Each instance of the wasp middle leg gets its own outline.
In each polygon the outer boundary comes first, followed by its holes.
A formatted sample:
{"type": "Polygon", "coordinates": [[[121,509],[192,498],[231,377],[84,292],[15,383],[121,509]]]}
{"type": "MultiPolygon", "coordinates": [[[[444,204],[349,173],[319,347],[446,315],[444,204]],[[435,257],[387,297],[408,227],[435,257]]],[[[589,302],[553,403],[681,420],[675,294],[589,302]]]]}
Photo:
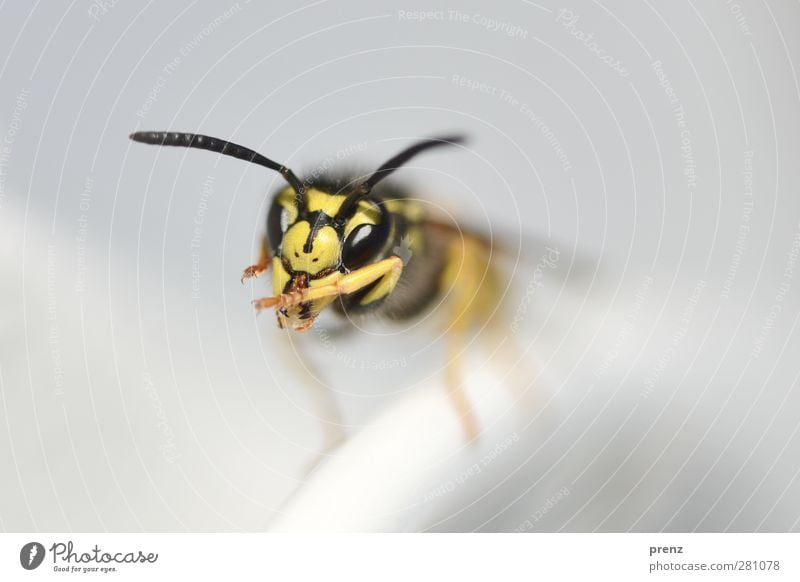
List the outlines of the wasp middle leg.
{"type": "Polygon", "coordinates": [[[498,289],[495,271],[491,263],[491,247],[489,243],[475,236],[463,233],[451,241],[448,253],[447,263],[441,279],[442,291],[449,294],[450,312],[448,327],[447,361],[445,371],[445,377],[448,393],[461,422],[467,439],[471,441],[478,436],[479,431],[477,422],[465,390],[462,374],[464,353],[467,348],[467,336],[476,323],[487,323],[498,303],[498,289]]]}

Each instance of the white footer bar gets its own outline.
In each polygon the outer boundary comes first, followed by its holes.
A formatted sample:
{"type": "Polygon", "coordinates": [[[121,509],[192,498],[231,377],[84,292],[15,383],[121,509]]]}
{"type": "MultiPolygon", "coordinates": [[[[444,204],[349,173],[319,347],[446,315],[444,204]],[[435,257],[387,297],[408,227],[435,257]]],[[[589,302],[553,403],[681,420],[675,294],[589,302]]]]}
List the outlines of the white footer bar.
{"type": "Polygon", "coordinates": [[[248,580],[324,580],[330,577],[351,581],[452,580],[464,581],[509,580],[706,580],[727,579],[784,581],[800,579],[797,561],[800,534],[340,534],[112,534],[0,533],[0,580],[166,580],[199,579],[248,580]]]}

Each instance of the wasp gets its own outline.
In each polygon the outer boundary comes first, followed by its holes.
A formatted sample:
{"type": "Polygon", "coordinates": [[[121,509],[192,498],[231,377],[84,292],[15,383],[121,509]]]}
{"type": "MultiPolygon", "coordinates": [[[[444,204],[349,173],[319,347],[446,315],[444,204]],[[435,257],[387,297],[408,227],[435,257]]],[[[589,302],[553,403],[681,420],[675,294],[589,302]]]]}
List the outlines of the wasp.
{"type": "Polygon", "coordinates": [[[475,324],[488,321],[498,302],[498,279],[491,260],[492,246],[487,238],[436,217],[405,189],[385,179],[417,155],[434,148],[464,143],[464,137],[456,135],[424,139],[399,152],[369,175],[315,175],[301,181],[292,170],[248,148],[221,139],[193,133],[143,131],[130,134],[132,140],[148,144],[203,149],[250,162],[280,173],[288,184],[274,193],[266,219],[266,229],[257,263],[243,270],[242,281],[272,271],[272,295],[253,301],[256,310],[275,309],[278,326],[300,332],[310,329],[318,315],[328,306],[344,316],[375,312],[394,320],[405,320],[422,314],[440,299],[447,298],[449,346],[446,375],[449,391],[468,436],[475,437],[477,427],[461,385],[459,369],[468,330],[475,324]]]}

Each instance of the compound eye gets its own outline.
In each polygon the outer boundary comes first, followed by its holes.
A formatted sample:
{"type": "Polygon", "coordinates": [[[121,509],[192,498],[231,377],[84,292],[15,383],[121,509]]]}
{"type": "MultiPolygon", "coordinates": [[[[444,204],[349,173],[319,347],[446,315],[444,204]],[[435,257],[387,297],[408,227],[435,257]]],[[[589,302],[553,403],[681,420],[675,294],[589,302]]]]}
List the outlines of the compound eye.
{"type": "Polygon", "coordinates": [[[357,269],[364,265],[381,250],[388,236],[388,225],[383,223],[377,225],[367,224],[363,224],[355,228],[347,238],[343,246],[342,255],[342,261],[344,266],[349,270],[357,269]]]}
{"type": "Polygon", "coordinates": [[[289,225],[289,211],[281,204],[275,201],[272,204],[267,217],[267,232],[270,246],[273,254],[277,253],[285,233],[289,225]]]}

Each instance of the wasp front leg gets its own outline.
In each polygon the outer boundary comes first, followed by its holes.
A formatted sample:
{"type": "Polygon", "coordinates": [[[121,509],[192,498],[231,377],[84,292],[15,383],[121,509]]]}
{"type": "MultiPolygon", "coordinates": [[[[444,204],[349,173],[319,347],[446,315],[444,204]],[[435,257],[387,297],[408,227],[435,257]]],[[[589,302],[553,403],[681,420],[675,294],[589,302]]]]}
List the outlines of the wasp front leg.
{"type": "Polygon", "coordinates": [[[258,299],[253,302],[257,309],[274,308],[285,310],[300,304],[332,298],[353,293],[377,281],[379,282],[367,293],[361,301],[361,305],[368,305],[385,297],[393,291],[402,272],[404,262],[398,257],[394,256],[348,273],[330,284],[300,289],[274,297],[269,297],[258,299]]]}
{"type": "Polygon", "coordinates": [[[268,247],[268,241],[266,236],[263,236],[261,244],[261,248],[259,258],[257,263],[246,268],[243,272],[241,278],[242,284],[247,279],[260,276],[268,270],[270,262],[270,255],[268,247]]]}

